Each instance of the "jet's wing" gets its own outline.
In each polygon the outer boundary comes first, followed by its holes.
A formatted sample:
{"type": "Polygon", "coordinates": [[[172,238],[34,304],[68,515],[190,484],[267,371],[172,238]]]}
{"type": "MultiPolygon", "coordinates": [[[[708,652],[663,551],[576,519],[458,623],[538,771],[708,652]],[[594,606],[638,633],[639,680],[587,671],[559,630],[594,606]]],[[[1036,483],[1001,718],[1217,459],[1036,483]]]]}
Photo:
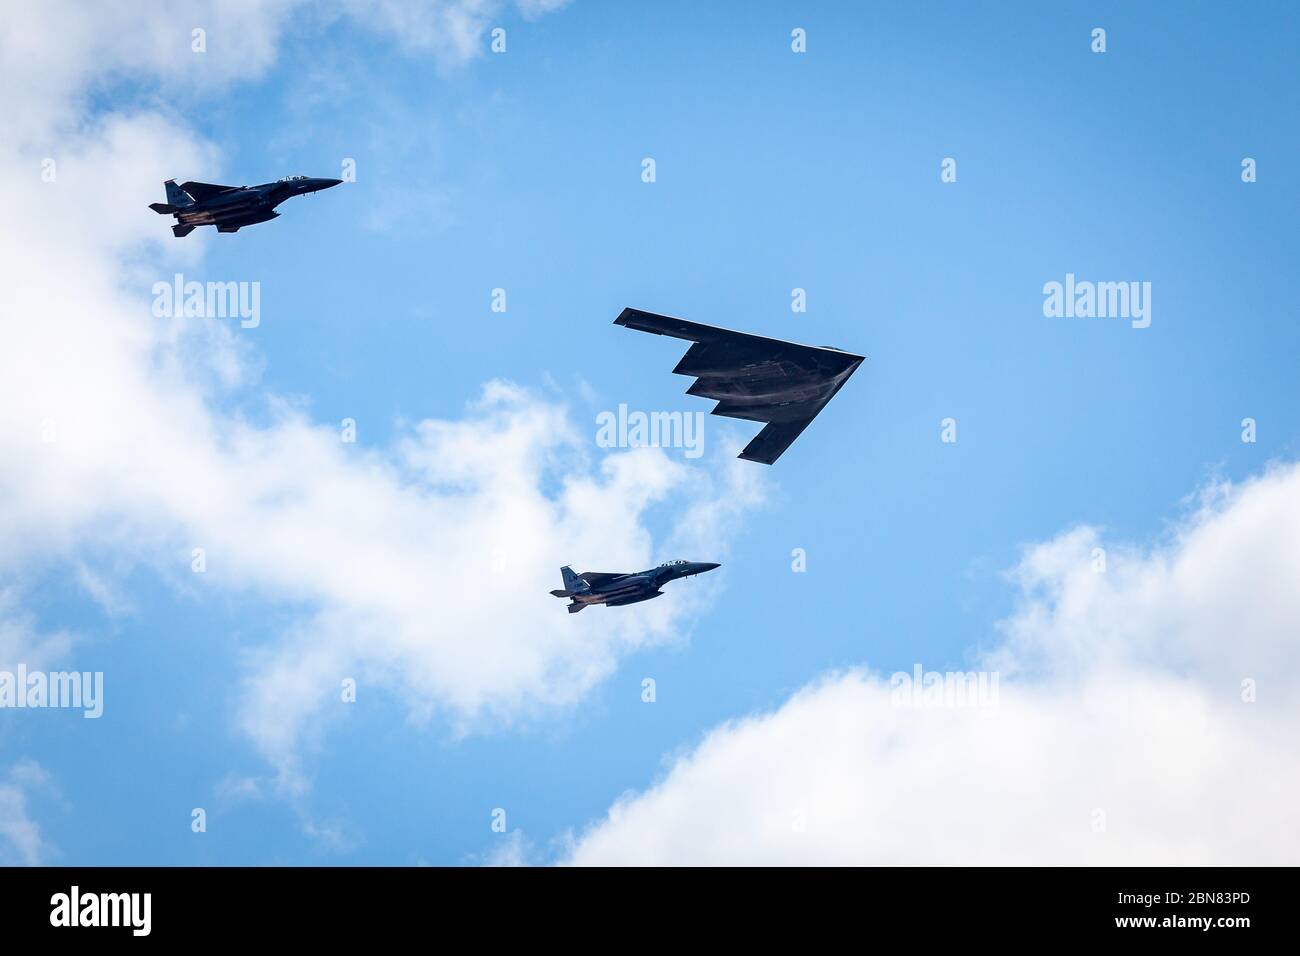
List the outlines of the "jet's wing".
{"type": "Polygon", "coordinates": [[[673,372],[698,378],[686,393],[719,401],[712,414],[767,423],[739,456],[743,459],[772,465],[844,384],[865,358],[833,348],[807,346],[766,337],[709,326],[677,318],[626,308],[614,322],[624,327],[683,339],[693,342],[673,372]]]}
{"type": "Polygon", "coordinates": [[[192,197],[197,203],[218,195],[240,188],[232,186],[189,181],[181,184],[181,189],[192,197]]]}
{"type": "Polygon", "coordinates": [[[624,573],[613,573],[585,572],[577,576],[584,580],[592,587],[599,587],[614,580],[628,576],[624,573]]]}
{"type": "Polygon", "coordinates": [[[810,416],[799,422],[793,423],[768,423],[742,451],[738,457],[742,459],[772,465],[803,431],[815,416],[815,411],[810,416]]]}

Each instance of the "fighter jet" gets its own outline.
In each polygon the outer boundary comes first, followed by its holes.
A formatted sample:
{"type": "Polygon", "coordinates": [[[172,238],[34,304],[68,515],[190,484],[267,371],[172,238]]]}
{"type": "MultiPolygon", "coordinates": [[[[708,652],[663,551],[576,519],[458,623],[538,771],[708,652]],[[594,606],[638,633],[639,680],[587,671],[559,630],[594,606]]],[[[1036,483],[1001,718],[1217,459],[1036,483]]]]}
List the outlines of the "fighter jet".
{"type": "Polygon", "coordinates": [[[153,203],[148,207],[160,214],[173,214],[178,222],[172,227],[175,237],[187,236],[196,226],[212,224],[222,233],[234,233],[244,226],[268,221],[280,215],[274,209],[286,199],[319,191],[338,185],[343,180],[296,175],[256,186],[230,186],[189,181],[178,186],[173,179],[164,182],[168,203],[153,203]]]}
{"type": "Polygon", "coordinates": [[[588,572],[576,575],[568,565],[561,568],[565,589],[550,591],[553,596],[572,599],[566,610],[575,614],[591,604],[618,606],[642,602],[662,595],[661,588],[670,581],[703,573],[720,567],[717,563],[676,560],[639,573],[610,573],[588,572]]]}
{"type": "Polygon", "coordinates": [[[673,372],[698,378],[686,394],[719,400],[711,414],[768,423],[737,457],[772,465],[830,400],[866,358],[831,347],[813,347],[691,322],[678,318],[625,308],[614,324],[637,330],[675,337],[693,342],[673,372]]]}

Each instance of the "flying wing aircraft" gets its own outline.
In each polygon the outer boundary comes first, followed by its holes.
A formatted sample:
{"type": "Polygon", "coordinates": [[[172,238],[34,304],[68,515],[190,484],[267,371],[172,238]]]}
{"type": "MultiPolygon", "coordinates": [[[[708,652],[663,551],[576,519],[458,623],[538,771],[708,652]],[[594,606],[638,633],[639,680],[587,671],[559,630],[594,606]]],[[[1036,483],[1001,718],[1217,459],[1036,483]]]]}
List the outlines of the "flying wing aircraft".
{"type": "Polygon", "coordinates": [[[772,465],[817,415],[866,358],[831,347],[814,347],[706,325],[625,307],[614,323],[627,328],[688,340],[694,342],[674,369],[674,373],[697,377],[686,393],[719,401],[712,414],[766,423],[738,458],[772,465]]]}

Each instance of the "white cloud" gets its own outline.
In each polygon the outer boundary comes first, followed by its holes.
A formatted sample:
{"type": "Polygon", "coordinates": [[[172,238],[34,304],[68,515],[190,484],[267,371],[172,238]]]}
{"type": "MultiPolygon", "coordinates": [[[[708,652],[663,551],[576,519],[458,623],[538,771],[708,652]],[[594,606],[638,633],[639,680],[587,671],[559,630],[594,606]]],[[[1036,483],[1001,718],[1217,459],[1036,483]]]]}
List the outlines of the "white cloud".
{"type": "Polygon", "coordinates": [[[523,832],[517,829],[495,838],[491,847],[481,862],[482,866],[503,867],[517,867],[526,866],[534,851],[523,832]]]}
{"type": "Polygon", "coordinates": [[[12,671],[20,664],[33,671],[46,669],[49,665],[63,656],[73,644],[73,636],[65,631],[46,632],[39,629],[34,616],[21,610],[19,590],[13,586],[0,588],[0,670],[12,671]]]}
{"type": "Polygon", "coordinates": [[[46,863],[52,849],[43,838],[38,824],[31,818],[28,805],[28,797],[31,791],[44,788],[50,782],[46,773],[35,761],[22,760],[9,767],[0,778],[0,865],[19,865],[34,866],[46,863]]]}
{"type": "MultiPolygon", "coordinates": [[[[485,35],[506,5],[496,0],[459,0],[448,2],[419,4],[395,0],[345,0],[344,6],[357,23],[391,36],[408,51],[436,53],[447,63],[460,63],[482,54],[485,48],[485,35]]],[[[524,3],[520,8],[526,15],[530,12],[524,3]]]]}
{"type": "Polygon", "coordinates": [[[0,71],[7,93],[0,111],[0,130],[12,146],[40,146],[41,133],[76,126],[87,95],[120,76],[174,83],[173,90],[209,91],[235,79],[257,76],[273,62],[280,25],[301,0],[181,0],[162,6],[147,7],[130,0],[101,0],[93,5],[67,0],[47,0],[41,3],[10,5],[0,23],[0,71]],[[207,53],[192,52],[193,30],[206,30],[207,53]]]}
{"type": "Polygon", "coordinates": [[[513,6],[499,0],[327,0],[321,4],[300,0],[174,0],[162,6],[141,5],[137,0],[99,0],[92,4],[68,0],[42,0],[38,3],[10,4],[0,22],[0,74],[6,93],[0,112],[0,140],[19,146],[41,146],[40,131],[76,126],[85,95],[119,78],[156,80],[174,96],[203,97],[234,81],[256,78],[274,64],[281,35],[289,25],[309,30],[321,28],[340,15],[444,66],[456,66],[485,53],[487,32],[515,10],[528,21],[565,6],[568,0],[519,0],[513,6]],[[202,31],[202,52],[195,52],[195,30],[202,31]]]}
{"type": "Polygon", "coordinates": [[[774,711],[725,724],[672,764],[662,780],[642,794],[629,794],[577,840],[567,859],[577,864],[1300,864],[1294,813],[1300,794],[1300,707],[1296,695],[1300,612],[1300,465],[1276,469],[1239,487],[1215,485],[1171,539],[1153,548],[1110,547],[1104,574],[1093,571],[1098,532],[1082,527],[1028,551],[1016,572],[1021,605],[1005,626],[1005,642],[980,665],[1002,671],[997,708],[896,706],[887,678],[862,670],[825,676],[774,711]],[[1255,681],[1257,702],[1243,701],[1243,681],[1255,681]]]}
{"type": "MultiPolygon", "coordinates": [[[[341,708],[340,681],[355,677],[361,694],[397,693],[417,722],[444,714],[461,730],[570,707],[629,650],[678,635],[692,607],[717,584],[687,590],[632,615],[595,610],[572,616],[546,591],[558,585],[561,562],[641,568],[665,557],[647,529],[647,510],[672,492],[716,538],[694,542],[686,531],[668,540],[706,548],[688,556],[718,560],[731,523],[761,497],[752,466],[722,459],[692,467],[650,448],[590,459],[592,433],[575,428],[565,408],[508,383],[491,382],[458,421],[423,421],[392,449],[341,443],[336,424],[313,422],[302,408],[274,395],[261,395],[271,421],[262,425],[220,410],[233,391],[249,406],[257,395],[255,340],[219,320],[159,320],[150,314],[150,285],[202,256],[203,242],[156,244],[160,223],[145,207],[156,199],[160,181],[179,169],[214,168],[218,152],[178,121],[148,111],[87,120],[77,110],[78,95],[119,72],[137,71],[168,88],[191,85],[189,60],[171,48],[179,24],[210,22],[251,42],[237,55],[209,29],[208,48],[226,79],[254,76],[274,59],[273,35],[293,3],[281,2],[179,6],[155,17],[133,3],[85,7],[67,37],[32,19],[55,15],[38,5],[7,19],[0,41],[1,76],[30,81],[42,62],[58,80],[47,109],[32,111],[5,97],[2,123],[25,133],[0,149],[0,219],[28,224],[0,235],[0,315],[7,341],[0,353],[0,430],[8,452],[0,463],[0,572],[66,566],[106,608],[130,613],[121,573],[144,564],[191,592],[233,591],[301,610],[297,625],[248,651],[238,722],[292,790],[301,789],[300,750],[341,708]],[[42,181],[40,159],[56,152],[58,177],[42,181]],[[193,547],[206,549],[207,573],[190,574],[193,547]]],[[[493,5],[458,3],[419,8],[476,18],[493,5]]],[[[424,43],[433,38],[405,22],[387,24],[424,43]]]]}

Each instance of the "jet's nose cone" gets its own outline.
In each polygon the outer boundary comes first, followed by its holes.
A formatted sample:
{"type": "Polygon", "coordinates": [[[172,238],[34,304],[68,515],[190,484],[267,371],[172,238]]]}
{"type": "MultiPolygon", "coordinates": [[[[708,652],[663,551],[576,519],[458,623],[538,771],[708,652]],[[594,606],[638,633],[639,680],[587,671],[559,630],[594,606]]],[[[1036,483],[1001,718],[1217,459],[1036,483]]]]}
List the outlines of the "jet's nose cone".
{"type": "Polygon", "coordinates": [[[703,562],[697,564],[697,567],[700,573],[713,570],[721,566],[719,563],[703,562]]]}
{"type": "Polygon", "coordinates": [[[302,182],[301,191],[305,193],[311,193],[324,190],[341,184],[344,180],[329,178],[313,178],[302,182]]]}

